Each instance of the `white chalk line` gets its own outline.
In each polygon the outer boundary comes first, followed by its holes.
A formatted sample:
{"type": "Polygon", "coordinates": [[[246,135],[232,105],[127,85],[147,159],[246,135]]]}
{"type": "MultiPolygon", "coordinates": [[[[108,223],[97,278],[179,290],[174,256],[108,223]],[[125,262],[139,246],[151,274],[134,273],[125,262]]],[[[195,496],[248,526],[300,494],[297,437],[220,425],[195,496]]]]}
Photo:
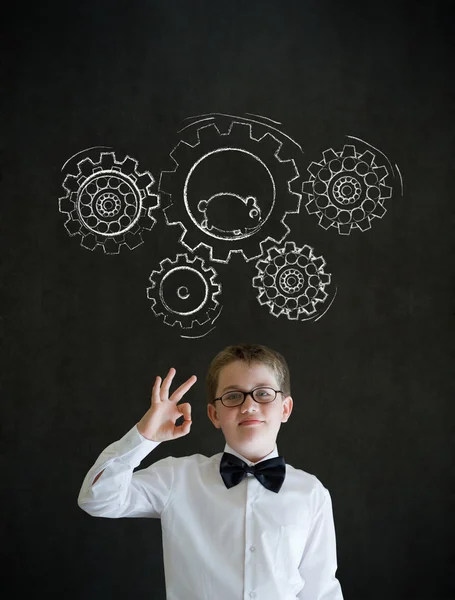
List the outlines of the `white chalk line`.
{"type": "Polygon", "coordinates": [[[314,320],[315,322],[324,316],[330,308],[334,301],[337,293],[337,287],[335,290],[335,293],[332,299],[332,300],[326,310],[319,316],[315,319],[314,320]]]}
{"type": "Polygon", "coordinates": [[[217,328],[215,327],[214,327],[202,335],[196,336],[183,335],[179,336],[182,338],[191,339],[198,339],[204,337],[209,333],[215,329],[217,328]]]}
{"type": "Polygon", "coordinates": [[[108,146],[94,146],[83,150],[76,153],[67,160],[64,164],[61,170],[63,171],[63,170],[68,162],[72,160],[77,155],[90,150],[98,148],[111,148],[112,150],[112,147],[108,146]]]}
{"type": "Polygon", "coordinates": [[[252,116],[253,116],[264,119],[279,125],[282,125],[282,123],[271,119],[262,115],[258,115],[253,113],[248,113],[248,112],[244,114],[246,114],[252,116]]]}
{"type": "Polygon", "coordinates": [[[401,188],[401,193],[403,196],[403,183],[402,176],[397,164],[395,162],[395,166],[400,178],[401,188]]]}
{"type": "Polygon", "coordinates": [[[392,171],[393,171],[393,167],[389,159],[388,158],[382,151],[365,141],[360,138],[353,136],[347,135],[347,137],[354,139],[355,139],[364,143],[372,148],[384,156],[388,163],[391,170],[392,171]]]}

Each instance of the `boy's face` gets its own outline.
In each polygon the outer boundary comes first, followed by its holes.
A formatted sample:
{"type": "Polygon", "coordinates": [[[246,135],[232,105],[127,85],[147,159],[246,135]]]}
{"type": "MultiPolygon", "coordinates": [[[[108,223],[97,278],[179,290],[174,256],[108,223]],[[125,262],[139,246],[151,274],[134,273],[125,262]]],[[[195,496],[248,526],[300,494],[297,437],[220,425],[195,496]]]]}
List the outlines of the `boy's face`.
{"type": "MultiPolygon", "coordinates": [[[[291,396],[285,396],[278,392],[274,401],[266,404],[257,403],[249,394],[241,406],[231,407],[225,407],[219,399],[215,404],[208,404],[208,416],[216,428],[221,428],[227,443],[234,449],[252,462],[256,462],[269,454],[274,448],[278,432],[282,422],[286,422],[291,414],[293,403],[291,396]],[[259,420],[260,424],[242,425],[241,421],[247,418],[259,420]]],[[[230,390],[250,391],[258,387],[270,387],[276,390],[280,389],[274,371],[269,367],[261,363],[252,363],[249,367],[245,361],[237,360],[221,368],[215,398],[230,390]]]]}

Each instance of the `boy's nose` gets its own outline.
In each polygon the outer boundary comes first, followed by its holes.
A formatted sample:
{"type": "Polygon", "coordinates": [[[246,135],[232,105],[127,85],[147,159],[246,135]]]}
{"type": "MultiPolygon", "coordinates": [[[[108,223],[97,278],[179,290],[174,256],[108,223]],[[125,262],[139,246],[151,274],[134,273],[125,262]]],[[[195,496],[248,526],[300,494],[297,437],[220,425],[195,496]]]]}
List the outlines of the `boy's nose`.
{"type": "Polygon", "coordinates": [[[244,401],[242,405],[241,404],[242,410],[249,409],[253,406],[253,407],[257,408],[257,403],[252,396],[253,395],[249,392],[246,396],[244,401]]]}

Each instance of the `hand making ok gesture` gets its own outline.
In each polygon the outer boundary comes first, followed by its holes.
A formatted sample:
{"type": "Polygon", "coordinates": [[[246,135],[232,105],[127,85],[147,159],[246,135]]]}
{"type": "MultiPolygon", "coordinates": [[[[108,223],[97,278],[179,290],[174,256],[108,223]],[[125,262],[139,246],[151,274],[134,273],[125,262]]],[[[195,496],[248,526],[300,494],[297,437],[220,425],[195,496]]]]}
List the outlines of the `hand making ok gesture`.
{"type": "Polygon", "coordinates": [[[198,378],[194,375],[178,387],[169,398],[169,389],[176,372],[175,368],[171,368],[161,385],[161,377],[157,375],[152,391],[151,402],[151,406],[142,418],[137,424],[138,430],[141,435],[150,440],[159,442],[176,439],[189,433],[191,426],[191,405],[188,403],[177,405],[177,403],[192,386],[198,378]],[[183,415],[184,421],[180,426],[176,426],[176,420],[183,415]]]}

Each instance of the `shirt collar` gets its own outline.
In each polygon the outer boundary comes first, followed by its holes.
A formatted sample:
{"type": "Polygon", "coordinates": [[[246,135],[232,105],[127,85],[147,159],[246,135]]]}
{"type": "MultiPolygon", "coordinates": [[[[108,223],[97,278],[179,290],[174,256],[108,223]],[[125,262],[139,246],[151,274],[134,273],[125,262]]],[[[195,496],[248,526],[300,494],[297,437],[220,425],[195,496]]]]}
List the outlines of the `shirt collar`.
{"type": "MultiPolygon", "coordinates": [[[[227,442],[225,445],[224,451],[232,454],[236,456],[244,461],[250,466],[257,464],[252,462],[229,446],[227,442]]],[[[259,461],[258,462],[279,456],[277,445],[275,442],[275,449],[266,456],[259,461]]]]}

